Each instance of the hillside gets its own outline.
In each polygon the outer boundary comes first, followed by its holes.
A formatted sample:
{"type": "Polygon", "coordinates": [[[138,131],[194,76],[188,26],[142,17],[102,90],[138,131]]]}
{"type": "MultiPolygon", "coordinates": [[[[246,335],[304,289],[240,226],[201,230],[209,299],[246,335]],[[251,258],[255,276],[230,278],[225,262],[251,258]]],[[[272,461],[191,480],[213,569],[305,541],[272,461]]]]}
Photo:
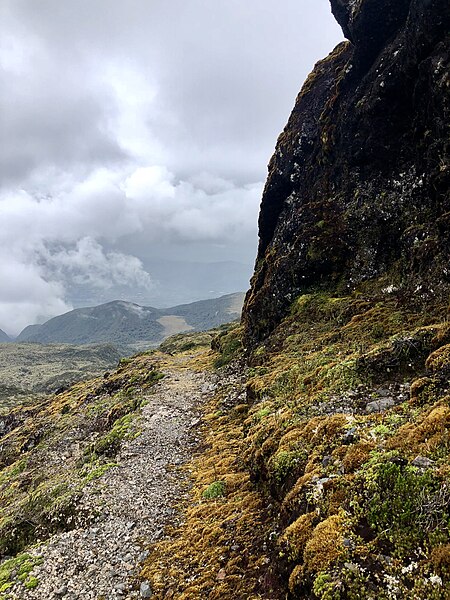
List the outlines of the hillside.
{"type": "Polygon", "coordinates": [[[165,309],[156,309],[122,301],[116,301],[89,308],[80,308],[54,318],[39,326],[34,325],[23,330],[16,340],[20,342],[83,344],[105,342],[112,343],[120,347],[122,351],[131,352],[151,346],[155,346],[168,336],[184,331],[193,330],[197,331],[210,329],[240,317],[244,294],[231,294],[220,298],[201,301],[165,309]]]}
{"type": "Polygon", "coordinates": [[[50,345],[9,343],[8,345],[0,345],[0,415],[8,407],[20,401],[24,402],[27,397],[31,402],[35,396],[50,393],[74,383],[103,373],[117,364],[120,358],[120,354],[114,346],[106,344],[101,344],[76,347],[65,345],[50,345]]]}
{"type": "Polygon", "coordinates": [[[0,328],[0,343],[9,343],[11,340],[7,334],[2,330],[0,328]]]}

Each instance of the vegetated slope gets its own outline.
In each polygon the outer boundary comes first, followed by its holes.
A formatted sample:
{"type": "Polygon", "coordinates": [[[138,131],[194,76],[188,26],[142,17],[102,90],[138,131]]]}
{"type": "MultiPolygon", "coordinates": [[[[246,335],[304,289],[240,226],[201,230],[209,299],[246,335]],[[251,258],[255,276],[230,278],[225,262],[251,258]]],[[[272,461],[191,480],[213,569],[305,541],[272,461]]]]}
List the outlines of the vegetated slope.
{"type": "MultiPolygon", "coordinates": [[[[273,571],[267,585],[266,596],[317,599],[442,599],[450,597],[450,348],[449,305],[450,214],[448,145],[450,4],[443,0],[331,0],[332,8],[349,40],[318,64],[304,86],[271,162],[260,215],[260,243],[254,278],[243,310],[244,340],[252,370],[248,385],[244,461],[256,486],[267,494],[267,504],[274,507],[271,546],[273,571]]],[[[234,343],[225,337],[225,349],[234,343]]]]}
{"type": "Polygon", "coordinates": [[[121,355],[116,348],[109,344],[101,344],[78,347],[63,345],[50,345],[9,343],[8,345],[0,345],[0,414],[9,406],[18,401],[24,401],[26,395],[31,401],[33,396],[51,392],[80,381],[96,376],[117,365],[121,355]]]}
{"type": "Polygon", "coordinates": [[[11,340],[7,334],[2,330],[0,328],[0,343],[7,343],[11,342],[11,340]]]}
{"type": "Polygon", "coordinates": [[[446,304],[450,287],[449,255],[450,237],[449,157],[448,153],[450,116],[449,87],[449,52],[450,6],[447,0],[332,0],[331,5],[349,41],[340,45],[325,59],[318,63],[303,87],[271,161],[259,219],[260,242],[255,272],[244,313],[248,343],[254,343],[268,334],[287,313],[296,296],[310,289],[324,288],[344,294],[354,290],[391,290],[400,301],[409,301],[426,307],[433,303],[446,304]]]}
{"type": "Polygon", "coordinates": [[[18,405],[0,415],[0,559],[13,556],[13,560],[0,563],[0,598],[17,598],[8,594],[15,582],[24,584],[23,592],[38,585],[34,578],[27,579],[28,573],[39,560],[29,560],[31,556],[21,553],[34,543],[48,539],[53,534],[82,526],[99,516],[91,505],[82,506],[80,500],[86,487],[115,465],[115,458],[124,440],[133,438],[140,433],[136,421],[140,408],[153,386],[162,376],[151,354],[144,354],[132,359],[123,359],[117,368],[100,378],[76,384],[69,389],[27,405],[18,405]]]}
{"type": "Polygon", "coordinates": [[[59,343],[82,344],[97,342],[110,342],[120,346],[122,350],[127,346],[136,349],[136,342],[141,346],[155,345],[170,335],[182,331],[210,329],[240,316],[243,298],[243,294],[231,294],[217,299],[207,300],[165,309],[156,309],[122,301],[115,301],[94,307],[77,309],[49,320],[41,326],[33,326],[25,329],[18,337],[18,341],[46,343],[59,343]]]}

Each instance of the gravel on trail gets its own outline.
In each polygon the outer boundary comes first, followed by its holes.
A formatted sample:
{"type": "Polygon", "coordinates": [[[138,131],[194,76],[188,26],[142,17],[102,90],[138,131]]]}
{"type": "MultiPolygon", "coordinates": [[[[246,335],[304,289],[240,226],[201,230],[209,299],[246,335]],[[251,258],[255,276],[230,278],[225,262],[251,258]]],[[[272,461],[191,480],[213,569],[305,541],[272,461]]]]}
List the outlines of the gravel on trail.
{"type": "Polygon", "coordinates": [[[174,507],[180,500],[187,497],[189,484],[188,473],[179,468],[190,459],[198,444],[197,429],[200,422],[200,406],[213,392],[218,377],[208,372],[195,372],[187,367],[186,359],[175,357],[170,366],[162,366],[165,376],[146,397],[146,404],[142,409],[138,426],[141,431],[139,436],[124,443],[116,459],[118,466],[111,468],[100,478],[91,482],[84,490],[80,508],[96,517],[87,520],[88,525],[54,536],[46,543],[33,549],[30,553],[42,558],[43,562],[31,572],[41,583],[34,589],[27,590],[18,586],[8,591],[14,599],[39,600],[109,600],[151,597],[152,593],[148,582],[138,582],[137,576],[148,553],[146,548],[162,536],[167,525],[177,523],[182,517],[174,507]]]}

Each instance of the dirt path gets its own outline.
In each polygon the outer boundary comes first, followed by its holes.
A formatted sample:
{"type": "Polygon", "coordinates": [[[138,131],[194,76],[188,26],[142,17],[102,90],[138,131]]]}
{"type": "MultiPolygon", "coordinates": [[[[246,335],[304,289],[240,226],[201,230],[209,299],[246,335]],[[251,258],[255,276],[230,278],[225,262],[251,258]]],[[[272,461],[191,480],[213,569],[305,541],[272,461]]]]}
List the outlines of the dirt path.
{"type": "Polygon", "coordinates": [[[155,387],[147,397],[138,425],[142,432],[137,438],[124,444],[116,460],[118,464],[88,486],[81,501],[82,508],[99,514],[89,526],[55,536],[46,544],[34,550],[33,554],[43,557],[43,563],[32,571],[41,583],[34,590],[10,589],[13,598],[22,599],[110,600],[150,597],[146,583],[139,589],[133,589],[133,581],[147,555],[145,548],[162,536],[166,525],[179,519],[174,506],[187,492],[187,476],[177,468],[190,458],[197,443],[196,428],[199,422],[199,405],[210,395],[214,387],[211,374],[192,372],[182,358],[174,358],[171,365],[161,367],[166,376],[155,387]]]}

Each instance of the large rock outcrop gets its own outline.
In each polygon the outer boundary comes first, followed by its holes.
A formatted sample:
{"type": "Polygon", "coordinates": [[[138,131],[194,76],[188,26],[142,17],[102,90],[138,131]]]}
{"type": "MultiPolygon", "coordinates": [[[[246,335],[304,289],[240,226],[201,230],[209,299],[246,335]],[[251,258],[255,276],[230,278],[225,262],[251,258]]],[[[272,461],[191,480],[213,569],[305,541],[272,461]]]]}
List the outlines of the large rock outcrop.
{"type": "Polygon", "coordinates": [[[331,0],[332,10],[349,41],[342,43],[325,59],[317,64],[301,91],[269,165],[269,174],[262,201],[259,223],[260,242],[252,286],[247,296],[244,314],[248,345],[252,346],[271,332],[286,314],[294,298],[302,293],[323,288],[339,293],[360,289],[368,293],[379,293],[383,290],[398,294],[399,301],[447,302],[450,285],[450,200],[448,192],[450,169],[448,158],[450,5],[448,0],[331,0]]]}

